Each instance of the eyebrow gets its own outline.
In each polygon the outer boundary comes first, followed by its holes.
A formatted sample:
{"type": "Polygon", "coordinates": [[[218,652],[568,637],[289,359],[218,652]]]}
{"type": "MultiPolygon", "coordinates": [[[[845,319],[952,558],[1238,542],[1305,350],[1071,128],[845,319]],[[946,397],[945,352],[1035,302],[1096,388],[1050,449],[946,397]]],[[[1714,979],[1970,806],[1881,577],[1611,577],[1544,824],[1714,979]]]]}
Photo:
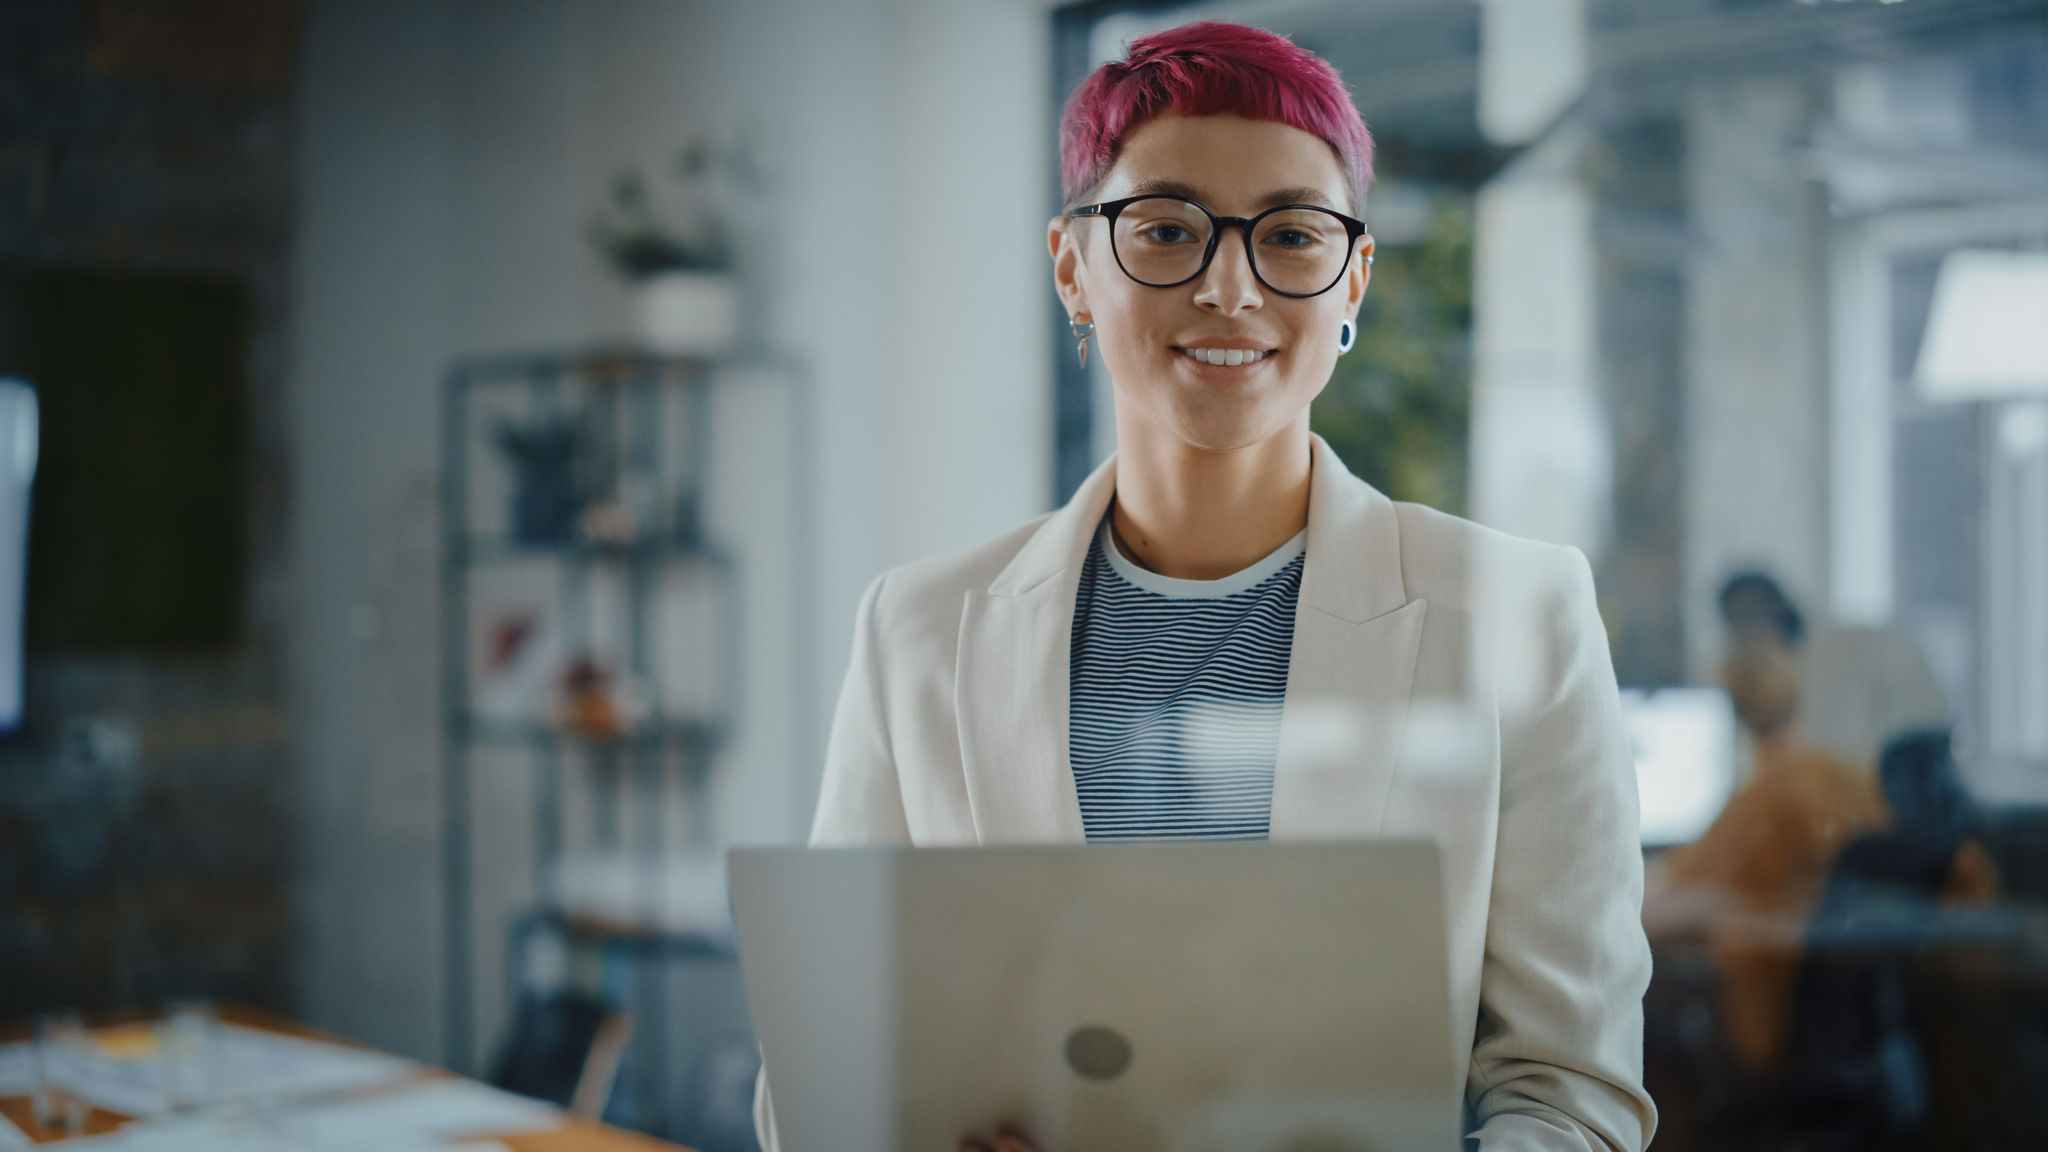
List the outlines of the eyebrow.
{"type": "MultiPolygon", "coordinates": [[[[1300,186],[1275,190],[1260,198],[1255,206],[1258,210],[1289,204],[1305,204],[1335,209],[1334,205],[1325,193],[1312,187],[1300,186]]],[[[1162,179],[1136,181],[1127,195],[1133,196],[1150,195],[1167,195],[1201,203],[1203,199],[1192,186],[1178,181],[1162,179]]]]}

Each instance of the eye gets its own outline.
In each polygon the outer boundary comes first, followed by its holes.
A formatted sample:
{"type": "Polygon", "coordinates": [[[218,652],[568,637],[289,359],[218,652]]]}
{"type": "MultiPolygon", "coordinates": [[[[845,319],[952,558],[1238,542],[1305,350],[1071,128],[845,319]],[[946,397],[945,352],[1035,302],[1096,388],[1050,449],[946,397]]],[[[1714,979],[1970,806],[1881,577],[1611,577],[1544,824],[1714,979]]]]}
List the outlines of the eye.
{"type": "Polygon", "coordinates": [[[1320,243],[1322,239],[1320,235],[1301,228],[1286,227],[1278,229],[1268,235],[1265,242],[1284,248],[1299,248],[1311,246],[1320,243]]]}
{"type": "Polygon", "coordinates": [[[1164,221],[1145,226],[1138,230],[1138,235],[1153,242],[1166,245],[1172,245],[1186,243],[1194,239],[1193,231],[1176,222],[1164,221]]]}

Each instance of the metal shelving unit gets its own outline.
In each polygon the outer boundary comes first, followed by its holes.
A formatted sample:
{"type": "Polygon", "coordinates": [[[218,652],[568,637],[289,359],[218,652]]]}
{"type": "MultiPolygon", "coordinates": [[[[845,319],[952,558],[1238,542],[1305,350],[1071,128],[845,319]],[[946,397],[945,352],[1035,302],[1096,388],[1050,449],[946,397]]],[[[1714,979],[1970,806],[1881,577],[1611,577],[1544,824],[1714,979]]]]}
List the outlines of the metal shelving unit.
{"type": "MultiPolygon", "coordinates": [[[[572,760],[587,767],[592,810],[586,841],[602,852],[634,842],[636,896],[653,924],[661,922],[663,870],[676,846],[706,848],[713,842],[707,791],[712,769],[739,716],[741,587],[738,560],[704,532],[714,396],[731,370],[767,369],[783,373],[800,393],[802,376],[788,365],[661,356],[632,351],[594,351],[464,359],[449,369],[442,395],[442,664],[443,720],[444,1060],[452,1069],[475,1074],[475,1000],[473,759],[481,750],[525,749],[532,774],[534,887],[544,906],[519,922],[570,923],[544,904],[565,843],[564,765],[572,760]],[[557,618],[565,657],[583,656],[597,631],[593,585],[601,579],[622,592],[615,674],[643,691],[644,716],[621,714],[615,731],[580,731],[553,714],[553,689],[543,712],[512,717],[480,713],[473,669],[479,637],[472,633],[472,583],[488,570],[539,565],[558,573],[557,618]],[[571,478],[576,514],[565,532],[558,516],[545,533],[522,522],[516,465],[504,470],[505,525],[478,524],[479,418],[519,410],[526,430],[550,428],[573,445],[557,469],[571,478]],[[685,714],[669,714],[657,641],[664,580],[685,567],[711,589],[716,636],[703,638],[714,696],[685,714]],[[593,538],[586,513],[597,503],[618,510],[638,500],[627,529],[593,538]],[[664,796],[672,772],[681,785],[687,832],[681,845],[672,844],[664,796]],[[619,801],[629,787],[636,802],[623,814],[619,801]]],[[[674,1130],[665,1105],[671,981],[661,973],[661,956],[733,956],[726,940],[669,933],[666,945],[649,945],[646,931],[627,930],[638,942],[625,954],[647,958],[632,999],[639,1026],[632,1054],[636,1126],[664,1135],[674,1130]]],[[[793,463],[807,458],[801,405],[792,394],[793,463]]],[[[808,527],[792,515],[793,535],[808,527]]]]}

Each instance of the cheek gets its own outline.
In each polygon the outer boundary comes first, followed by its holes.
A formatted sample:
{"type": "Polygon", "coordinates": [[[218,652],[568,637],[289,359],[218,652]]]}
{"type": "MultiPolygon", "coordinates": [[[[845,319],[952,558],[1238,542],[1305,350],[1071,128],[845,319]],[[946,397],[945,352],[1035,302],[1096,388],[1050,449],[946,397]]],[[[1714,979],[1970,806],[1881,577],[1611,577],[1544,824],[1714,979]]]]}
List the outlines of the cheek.
{"type": "Polygon", "coordinates": [[[1090,296],[1098,332],[1103,337],[1105,349],[1113,346],[1127,356],[1143,356],[1148,348],[1163,351],[1162,335],[1168,327],[1168,315],[1174,303],[1167,293],[1147,289],[1131,283],[1119,273],[1118,278],[1122,283],[1105,286],[1105,290],[1090,296]]]}
{"type": "Polygon", "coordinates": [[[1339,336],[1343,314],[1340,309],[1316,308],[1306,310],[1299,320],[1289,326],[1289,338],[1292,345],[1291,374],[1304,381],[1313,376],[1314,386],[1320,388],[1333,369],[1338,356],[1339,336]]]}
{"type": "Polygon", "coordinates": [[[1337,322],[1326,325],[1318,325],[1304,330],[1301,335],[1296,358],[1304,370],[1312,369],[1321,378],[1326,378],[1334,368],[1339,352],[1337,322]]]}

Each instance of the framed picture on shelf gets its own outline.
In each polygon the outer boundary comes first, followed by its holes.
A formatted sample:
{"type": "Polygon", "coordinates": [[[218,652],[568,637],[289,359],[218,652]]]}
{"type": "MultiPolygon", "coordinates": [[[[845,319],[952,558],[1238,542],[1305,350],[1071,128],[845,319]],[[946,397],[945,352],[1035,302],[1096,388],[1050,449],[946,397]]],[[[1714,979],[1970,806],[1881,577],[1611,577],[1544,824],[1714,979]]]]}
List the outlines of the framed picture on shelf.
{"type": "Polygon", "coordinates": [[[477,724],[515,727],[549,724],[558,702],[561,674],[567,659],[563,622],[560,618],[561,574],[556,564],[541,561],[483,569],[470,572],[469,618],[470,713],[477,724]]]}

